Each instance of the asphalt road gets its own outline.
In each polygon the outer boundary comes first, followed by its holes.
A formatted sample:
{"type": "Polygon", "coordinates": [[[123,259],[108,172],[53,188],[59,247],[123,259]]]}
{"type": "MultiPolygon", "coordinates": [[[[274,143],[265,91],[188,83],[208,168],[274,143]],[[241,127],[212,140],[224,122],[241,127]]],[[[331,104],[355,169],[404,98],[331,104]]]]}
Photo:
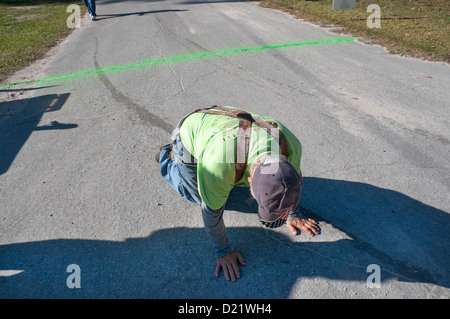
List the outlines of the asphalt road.
{"type": "MultiPolygon", "coordinates": [[[[1,88],[0,121],[0,296],[6,298],[266,298],[297,299],[308,298],[450,298],[450,181],[450,163],[450,65],[428,62],[392,55],[382,48],[354,41],[308,45],[225,54],[94,73],[27,85],[1,88]],[[294,238],[287,229],[267,230],[258,221],[255,202],[246,207],[247,190],[233,190],[224,218],[231,243],[247,260],[240,279],[233,283],[214,276],[215,259],[203,225],[199,208],[180,199],[161,177],[154,156],[161,145],[168,143],[172,129],[182,115],[195,109],[217,104],[239,107],[280,119],[303,143],[302,167],[304,182],[301,204],[305,215],[318,219],[322,233],[312,238],[303,233],[294,238]],[[79,278],[80,288],[69,288],[66,282],[77,283],[79,278]],[[69,267],[74,264],[79,266],[78,272],[69,267]]],[[[240,1],[110,1],[97,1],[98,22],[83,18],[81,29],[75,30],[55,51],[44,70],[34,75],[41,78],[186,56],[287,43],[299,43],[350,37],[337,35],[274,10],[261,8],[256,3],[240,1]]]]}

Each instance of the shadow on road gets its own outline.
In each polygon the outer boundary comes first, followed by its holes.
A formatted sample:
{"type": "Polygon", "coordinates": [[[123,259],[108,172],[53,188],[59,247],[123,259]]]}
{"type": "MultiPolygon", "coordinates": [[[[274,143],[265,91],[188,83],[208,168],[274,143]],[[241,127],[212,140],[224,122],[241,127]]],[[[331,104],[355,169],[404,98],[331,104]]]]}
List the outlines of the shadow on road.
{"type": "Polygon", "coordinates": [[[32,91],[36,90],[45,89],[49,88],[56,87],[56,85],[51,85],[53,86],[41,86],[39,87],[23,88],[14,89],[10,88],[4,89],[0,89],[0,92],[8,92],[6,93],[15,92],[28,91],[32,91]]]}
{"type": "MultiPolygon", "coordinates": [[[[180,228],[159,230],[144,238],[131,238],[121,242],[94,240],[62,239],[5,245],[0,247],[0,268],[3,273],[8,270],[17,274],[0,277],[0,295],[5,298],[194,298],[287,298],[292,287],[298,279],[319,277],[336,280],[357,281],[364,287],[368,275],[365,268],[370,264],[378,262],[382,270],[385,265],[368,254],[363,254],[352,240],[346,239],[330,242],[293,243],[285,235],[259,228],[229,228],[228,232],[237,247],[246,258],[247,266],[241,267],[242,278],[234,283],[226,282],[223,277],[217,278],[213,275],[214,267],[209,245],[203,228],[180,228]],[[66,284],[68,276],[67,267],[73,263],[80,267],[80,289],[69,289],[66,284]]],[[[382,281],[395,278],[405,280],[383,270],[381,275],[382,281]]]]}
{"type": "Polygon", "coordinates": [[[144,16],[148,14],[162,13],[167,12],[178,12],[189,11],[186,9],[170,9],[166,10],[156,10],[150,11],[136,12],[128,13],[108,14],[98,14],[96,20],[102,20],[114,18],[129,16],[134,15],[140,16],[144,16]]]}
{"type": "MultiPolygon", "coordinates": [[[[301,204],[301,210],[304,216],[313,218],[331,225],[351,239],[346,245],[355,249],[361,254],[367,254],[383,265],[382,269],[398,275],[400,279],[421,282],[435,283],[450,288],[450,278],[448,272],[448,266],[450,262],[450,217],[448,213],[425,204],[399,192],[374,186],[369,184],[356,182],[309,177],[304,177],[301,204]]],[[[253,200],[249,201],[249,205],[244,204],[250,195],[248,189],[236,187],[230,194],[230,198],[225,209],[245,213],[257,213],[257,203],[253,200]]],[[[338,253],[330,251],[330,254],[340,258],[338,253]]],[[[333,245],[338,248],[343,245],[333,245]]]]}
{"type": "Polygon", "coordinates": [[[70,94],[51,94],[29,98],[29,99],[16,100],[5,102],[0,102],[0,175],[6,172],[25,143],[33,131],[52,130],[59,130],[75,128],[78,124],[66,124],[56,121],[52,121],[50,125],[38,126],[44,113],[57,111],[60,110],[67,100],[70,94]]]}
{"type": "Polygon", "coordinates": [[[238,2],[250,2],[253,0],[185,0],[187,1],[182,1],[178,3],[181,4],[210,4],[219,3],[238,2]]]}
{"type": "MultiPolygon", "coordinates": [[[[211,3],[232,2],[250,2],[253,0],[210,0],[212,1],[206,0],[197,0],[199,1],[191,0],[186,0],[188,1],[182,1],[177,3],[180,4],[192,4],[211,3]]],[[[130,0],[102,0],[97,3],[101,5],[111,4],[115,4],[117,3],[129,1],[130,0]]],[[[133,0],[136,2],[140,1],[143,2],[161,2],[166,0],[133,0]]]]}
{"type": "MultiPolygon", "coordinates": [[[[282,233],[258,227],[228,227],[228,233],[233,246],[245,256],[248,265],[241,267],[242,278],[234,283],[226,282],[222,276],[218,279],[214,275],[214,261],[209,240],[203,228],[180,228],[160,229],[143,238],[129,238],[123,241],[72,239],[60,239],[12,244],[0,246],[0,273],[7,274],[0,277],[0,295],[5,298],[237,298],[287,298],[293,285],[301,278],[319,278],[356,282],[364,288],[368,277],[367,266],[375,263],[381,267],[381,283],[392,280],[434,284],[449,288],[448,267],[449,219],[447,214],[394,191],[378,188],[367,184],[316,178],[305,178],[302,204],[306,213],[324,223],[329,223],[344,232],[350,237],[333,241],[306,241],[296,242],[282,233]],[[67,266],[77,264],[80,268],[81,289],[69,289],[65,283],[68,277],[67,266]],[[427,260],[429,264],[423,265],[422,259],[427,260]]],[[[245,192],[234,191],[228,208],[247,198],[245,192]]]]}

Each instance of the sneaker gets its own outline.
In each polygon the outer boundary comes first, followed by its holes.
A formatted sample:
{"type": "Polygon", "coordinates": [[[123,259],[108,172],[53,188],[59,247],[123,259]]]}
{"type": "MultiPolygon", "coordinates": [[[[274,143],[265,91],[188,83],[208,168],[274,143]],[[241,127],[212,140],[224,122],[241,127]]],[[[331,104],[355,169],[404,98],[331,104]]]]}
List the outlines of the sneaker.
{"type": "Polygon", "coordinates": [[[96,15],[89,15],[91,16],[91,20],[95,21],[97,17],[96,15]]]}

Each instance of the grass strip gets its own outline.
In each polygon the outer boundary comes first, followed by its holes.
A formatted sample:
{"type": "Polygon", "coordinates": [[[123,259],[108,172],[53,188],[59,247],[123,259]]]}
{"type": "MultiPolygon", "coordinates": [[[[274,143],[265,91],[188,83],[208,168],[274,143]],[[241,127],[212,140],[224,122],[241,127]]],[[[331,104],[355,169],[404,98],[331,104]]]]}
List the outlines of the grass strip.
{"type": "Polygon", "coordinates": [[[68,28],[66,21],[71,13],[66,11],[69,4],[76,4],[80,5],[82,16],[85,12],[85,7],[81,1],[67,0],[52,0],[44,1],[18,0],[14,1],[10,0],[0,0],[0,82],[4,81],[7,77],[22,68],[27,66],[32,62],[38,59],[43,58],[50,48],[54,46],[62,39],[70,33],[73,29],[68,28]]]}
{"type": "Polygon", "coordinates": [[[365,42],[382,45],[393,53],[434,61],[450,62],[450,2],[446,0],[357,0],[355,9],[332,10],[332,0],[317,0],[313,1],[299,0],[261,0],[261,6],[282,10],[294,16],[319,25],[338,27],[337,32],[349,34],[356,37],[362,37],[365,42]],[[381,16],[380,28],[369,28],[366,21],[373,12],[367,12],[367,7],[371,4],[379,4],[381,16]]]}

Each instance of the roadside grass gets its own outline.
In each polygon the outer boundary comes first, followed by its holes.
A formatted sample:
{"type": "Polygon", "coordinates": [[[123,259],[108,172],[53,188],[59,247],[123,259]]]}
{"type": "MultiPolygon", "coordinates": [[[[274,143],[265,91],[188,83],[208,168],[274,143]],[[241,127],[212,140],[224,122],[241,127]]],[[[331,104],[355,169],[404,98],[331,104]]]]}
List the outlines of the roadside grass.
{"type": "Polygon", "coordinates": [[[282,10],[294,16],[319,25],[333,27],[336,32],[349,34],[362,38],[361,41],[381,45],[385,47],[392,53],[404,55],[434,61],[442,61],[450,63],[450,0],[357,0],[355,9],[337,10],[332,10],[332,0],[316,0],[312,1],[302,0],[261,0],[261,6],[282,10]],[[381,12],[380,28],[368,28],[367,21],[372,12],[367,12],[367,7],[371,4],[378,4],[381,12]]]}
{"type": "Polygon", "coordinates": [[[67,27],[66,21],[71,13],[66,11],[69,4],[76,4],[80,5],[82,16],[85,12],[85,7],[81,1],[67,0],[53,0],[43,1],[21,0],[0,0],[0,83],[16,71],[28,65],[32,62],[45,56],[49,49],[55,45],[73,30],[67,27]]]}

